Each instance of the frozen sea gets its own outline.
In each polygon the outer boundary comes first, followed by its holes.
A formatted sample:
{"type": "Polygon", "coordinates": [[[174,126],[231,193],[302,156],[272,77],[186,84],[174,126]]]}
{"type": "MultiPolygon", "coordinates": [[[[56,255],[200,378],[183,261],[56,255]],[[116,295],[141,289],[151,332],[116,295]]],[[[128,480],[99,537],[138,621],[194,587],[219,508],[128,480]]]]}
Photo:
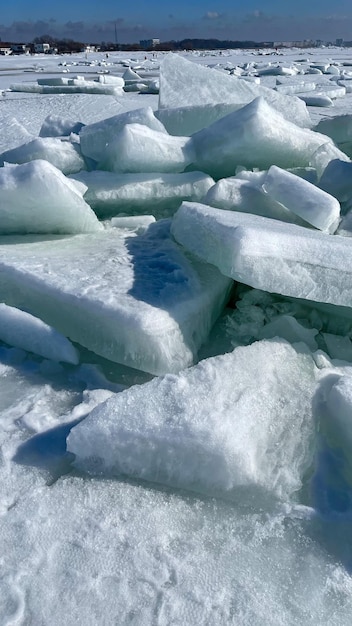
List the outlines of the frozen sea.
{"type": "MultiPolygon", "coordinates": [[[[190,352],[199,350],[200,363],[189,369],[189,353],[182,355],[182,366],[163,377],[109,360],[109,349],[91,351],[75,342],[67,363],[36,350],[24,342],[23,334],[37,336],[29,320],[28,332],[18,330],[0,344],[0,626],[228,626],[349,626],[352,621],[352,324],[348,309],[321,303],[317,306],[241,285],[233,297],[205,343],[211,319],[190,352]]],[[[122,76],[129,66],[146,80],[156,78],[165,55],[135,52],[68,56],[34,56],[0,57],[0,153],[13,149],[37,137],[45,119],[51,114],[87,125],[142,107],[158,108],[158,94],[133,91],[114,95],[87,93],[34,93],[10,90],[10,85],[32,85],[40,78],[122,76]]],[[[313,50],[193,52],[181,56],[222,74],[256,63],[262,85],[273,88],[278,77],[285,83],[321,81],[327,94],[339,67],[341,80],[348,83],[352,57],[350,49],[328,48],[313,50]],[[293,75],[268,71],[268,67],[299,68],[293,75]]],[[[10,263],[17,253],[25,279],[6,272],[0,283],[9,304],[20,306],[30,272],[50,275],[50,289],[66,290],[52,275],[50,260],[60,241],[43,234],[33,244],[1,236],[1,264],[10,263]]],[[[206,292],[210,274],[178,257],[167,231],[152,230],[163,242],[159,272],[174,272],[172,286],[176,290],[187,271],[190,292],[206,294],[189,305],[191,315],[205,318],[204,307],[226,296],[206,292]]],[[[312,124],[351,112],[352,93],[332,97],[332,106],[308,106],[312,124]]],[[[97,267],[89,257],[90,238],[101,237],[93,252],[112,245],[98,232],[84,236],[86,260],[85,294],[98,287],[97,267]]],[[[45,291],[37,290],[29,308],[39,315],[48,308],[45,291]]],[[[69,282],[79,272],[67,241],[67,266],[59,259],[69,282]]],[[[220,293],[227,293],[229,280],[211,266],[220,293]]],[[[5,311],[0,319],[3,329],[15,323],[13,315],[5,311]]],[[[144,352],[143,340],[139,345],[132,330],[132,350],[144,352]]],[[[47,315],[59,321],[71,305],[47,315]]],[[[154,257],[140,256],[140,266],[154,263],[154,257]]],[[[122,321],[129,314],[128,304],[118,312],[122,321]]],[[[180,312],[182,336],[189,332],[180,312]]],[[[154,250],[155,240],[150,234],[149,247],[154,250]]],[[[166,311],[160,322],[168,327],[166,311]]],[[[159,202],[156,217],[164,216],[159,202]]],[[[126,255],[121,238],[121,258],[126,255]]],[[[110,320],[107,312],[102,325],[110,320]]]]}

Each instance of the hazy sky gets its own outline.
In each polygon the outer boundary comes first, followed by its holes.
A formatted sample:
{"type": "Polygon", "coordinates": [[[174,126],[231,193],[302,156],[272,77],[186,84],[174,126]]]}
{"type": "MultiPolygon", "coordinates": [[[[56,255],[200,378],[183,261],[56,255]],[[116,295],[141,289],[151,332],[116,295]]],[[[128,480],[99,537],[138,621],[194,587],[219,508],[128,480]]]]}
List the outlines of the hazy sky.
{"type": "Polygon", "coordinates": [[[117,40],[121,43],[136,42],[144,38],[157,37],[163,41],[191,37],[243,40],[287,40],[320,39],[334,41],[337,37],[352,41],[352,0],[256,0],[218,0],[211,2],[200,0],[136,0],[120,3],[113,0],[60,0],[56,3],[39,0],[3,0],[0,16],[0,36],[3,41],[30,41],[36,36],[45,34],[76,39],[87,42],[115,41],[115,27],[117,40]]]}

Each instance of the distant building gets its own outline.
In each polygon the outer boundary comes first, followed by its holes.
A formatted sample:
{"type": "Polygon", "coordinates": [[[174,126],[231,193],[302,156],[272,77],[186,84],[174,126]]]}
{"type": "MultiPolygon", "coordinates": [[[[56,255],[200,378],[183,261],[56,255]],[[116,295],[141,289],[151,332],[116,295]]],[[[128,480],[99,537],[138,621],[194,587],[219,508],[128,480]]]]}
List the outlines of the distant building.
{"type": "Polygon", "coordinates": [[[12,52],[11,45],[6,43],[0,42],[0,55],[5,56],[10,55],[12,52]]]}
{"type": "Polygon", "coordinates": [[[336,42],[336,46],[341,47],[344,45],[344,40],[341,38],[337,38],[335,44],[336,42]]]}
{"type": "Polygon", "coordinates": [[[140,40],[140,44],[141,48],[146,49],[153,48],[158,45],[160,44],[160,39],[154,38],[155,39],[140,40]]]}
{"type": "Polygon", "coordinates": [[[49,43],[35,43],[34,46],[34,52],[37,53],[49,53],[51,47],[49,43]]]}
{"type": "Polygon", "coordinates": [[[15,54],[27,54],[29,53],[29,49],[27,45],[25,44],[13,44],[11,45],[12,53],[15,54]]]}

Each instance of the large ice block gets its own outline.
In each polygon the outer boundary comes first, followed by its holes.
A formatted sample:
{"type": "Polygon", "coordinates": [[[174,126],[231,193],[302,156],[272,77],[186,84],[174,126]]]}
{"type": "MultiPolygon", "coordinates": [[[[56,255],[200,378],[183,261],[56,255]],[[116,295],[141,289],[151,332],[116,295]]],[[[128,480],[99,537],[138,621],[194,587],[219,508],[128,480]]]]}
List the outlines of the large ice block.
{"type": "Polygon", "coordinates": [[[166,132],[163,124],[155,117],[151,107],[147,107],[126,112],[83,127],[80,132],[80,141],[82,153],[86,156],[98,162],[104,158],[106,147],[111,141],[122,129],[127,124],[137,123],[142,124],[160,132],[166,132]]]}
{"type": "Polygon", "coordinates": [[[266,169],[274,164],[284,168],[303,166],[308,166],[313,155],[321,145],[329,141],[326,136],[307,129],[300,128],[287,120],[261,97],[240,109],[226,116],[204,129],[196,133],[192,137],[195,153],[195,164],[197,168],[208,173],[212,176],[218,178],[234,175],[237,167],[241,165],[250,168],[266,169]]]}
{"type": "Polygon", "coordinates": [[[310,353],[297,351],[284,341],[264,341],[236,349],[231,353],[204,360],[191,369],[134,387],[114,396],[98,407],[82,422],[72,430],[67,440],[68,450],[76,455],[75,464],[78,468],[94,474],[127,475],[207,494],[236,499],[268,494],[284,498],[291,497],[302,485],[302,478],[312,462],[314,425],[311,405],[316,382],[316,368],[310,353]]]}
{"type": "Polygon", "coordinates": [[[64,176],[62,172],[45,160],[36,160],[20,165],[8,165],[0,169],[0,234],[22,233],[83,233],[99,231],[103,228],[93,211],[83,198],[75,182],[64,176]]]}
{"type": "Polygon", "coordinates": [[[209,104],[234,103],[244,105],[261,96],[287,119],[296,124],[303,127],[311,126],[310,118],[305,104],[294,96],[286,96],[266,87],[245,81],[232,75],[225,74],[189,61],[174,53],[169,53],[160,65],[160,78],[159,109],[179,107],[181,101],[183,106],[189,106],[209,104]]]}
{"type": "Polygon", "coordinates": [[[333,236],[307,229],[297,225],[284,223],[259,216],[211,208],[201,204],[184,202],[173,217],[172,232],[176,240],[187,249],[205,261],[216,265],[223,274],[248,285],[267,291],[304,299],[344,306],[352,307],[352,248],[349,238],[333,236]]]}
{"type": "Polygon", "coordinates": [[[155,111],[155,115],[163,124],[168,132],[173,135],[189,136],[202,129],[232,112],[242,107],[243,103],[225,103],[213,104],[202,104],[186,106],[180,106],[173,108],[162,108],[155,111]]]}
{"type": "Polygon", "coordinates": [[[73,176],[72,179],[82,181],[88,188],[84,196],[85,199],[94,210],[98,216],[102,218],[124,212],[139,214],[147,212],[160,213],[176,209],[183,200],[200,201],[214,184],[214,180],[209,176],[200,172],[194,172],[170,174],[120,174],[97,170],[89,172],[81,172],[73,176]]]}
{"type": "Polygon", "coordinates": [[[349,200],[352,196],[352,163],[338,159],[332,159],[324,170],[319,182],[319,186],[328,193],[333,195],[341,202],[349,200]]]}
{"type": "Polygon", "coordinates": [[[95,234],[69,237],[40,237],[0,238],[0,286],[3,299],[6,304],[23,308],[54,327],[66,336],[93,351],[111,360],[155,374],[177,371],[192,364],[198,349],[207,337],[212,325],[224,306],[232,281],[222,276],[216,268],[189,258],[169,237],[169,221],[165,220],[151,225],[144,236],[136,236],[124,230],[110,229],[95,234]]]}
{"type": "Polygon", "coordinates": [[[78,134],[84,126],[83,122],[75,121],[52,114],[49,114],[45,119],[40,129],[39,136],[42,137],[46,137],[69,136],[71,133],[78,134]]]}
{"type": "Polygon", "coordinates": [[[156,172],[161,173],[174,173],[183,172],[195,159],[192,138],[168,135],[167,133],[154,130],[145,125],[139,124],[127,124],[107,145],[104,155],[98,165],[99,169],[104,169],[111,171],[130,173],[156,172]]]}

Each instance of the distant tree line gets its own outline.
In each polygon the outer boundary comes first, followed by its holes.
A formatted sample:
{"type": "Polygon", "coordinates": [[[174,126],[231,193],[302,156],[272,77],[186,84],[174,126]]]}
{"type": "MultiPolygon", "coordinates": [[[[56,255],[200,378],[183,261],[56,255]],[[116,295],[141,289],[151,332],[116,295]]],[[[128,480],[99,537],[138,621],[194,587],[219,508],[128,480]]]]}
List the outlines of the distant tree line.
{"type": "Polygon", "coordinates": [[[58,53],[76,53],[82,51],[86,45],[84,43],[76,41],[66,38],[59,39],[49,35],[42,35],[33,39],[33,44],[48,43],[50,46],[58,51],[58,53]]]}

